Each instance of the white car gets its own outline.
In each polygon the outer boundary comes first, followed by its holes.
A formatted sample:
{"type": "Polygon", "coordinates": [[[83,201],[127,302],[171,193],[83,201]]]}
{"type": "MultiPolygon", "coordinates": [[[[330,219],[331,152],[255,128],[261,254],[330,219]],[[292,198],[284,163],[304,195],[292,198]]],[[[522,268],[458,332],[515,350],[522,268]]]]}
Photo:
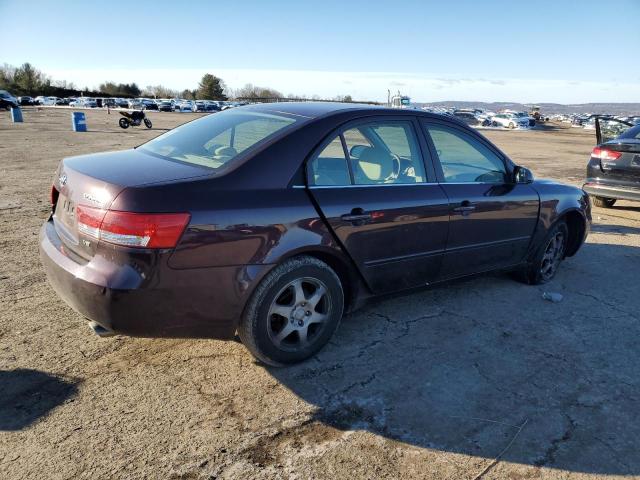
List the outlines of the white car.
{"type": "Polygon", "coordinates": [[[36,103],[39,105],[43,105],[50,106],[55,105],[57,100],[58,100],[57,97],[50,96],[50,97],[43,96],[39,96],[35,98],[36,103]]]}
{"type": "Polygon", "coordinates": [[[175,111],[177,111],[181,112],[186,111],[197,112],[197,106],[194,101],[188,100],[181,100],[183,101],[176,102],[175,105],[175,111]]]}
{"type": "Polygon", "coordinates": [[[519,117],[514,114],[508,113],[503,113],[495,115],[491,118],[491,122],[492,126],[496,127],[501,126],[507,128],[513,129],[518,128],[529,128],[529,121],[528,117],[519,117]]]}
{"type": "Polygon", "coordinates": [[[78,108],[95,108],[97,107],[97,103],[95,99],[90,97],[79,97],[81,98],[77,98],[69,103],[69,107],[70,106],[78,108]]]}

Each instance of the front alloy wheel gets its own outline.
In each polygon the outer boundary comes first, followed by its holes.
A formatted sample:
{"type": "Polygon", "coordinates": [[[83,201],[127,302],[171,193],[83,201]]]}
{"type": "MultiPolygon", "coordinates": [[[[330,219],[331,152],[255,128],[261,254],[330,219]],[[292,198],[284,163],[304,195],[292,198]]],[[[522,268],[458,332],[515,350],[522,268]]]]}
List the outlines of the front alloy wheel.
{"type": "Polygon", "coordinates": [[[318,352],[330,339],[337,327],[342,316],[344,305],[342,284],[336,273],[325,263],[313,257],[302,256],[287,260],[269,272],[256,288],[248,303],[238,328],[238,333],[243,343],[257,359],[268,365],[277,366],[294,363],[304,360],[318,352]]]}
{"type": "Polygon", "coordinates": [[[548,243],[542,258],[540,269],[540,275],[544,282],[551,280],[555,275],[560,264],[564,256],[565,246],[565,232],[559,229],[551,238],[548,243]]]}
{"type": "Polygon", "coordinates": [[[516,278],[525,283],[536,285],[546,283],[550,281],[554,278],[563,259],[564,259],[569,237],[569,232],[567,224],[562,220],[552,227],[527,265],[524,269],[514,272],[516,278]]]}

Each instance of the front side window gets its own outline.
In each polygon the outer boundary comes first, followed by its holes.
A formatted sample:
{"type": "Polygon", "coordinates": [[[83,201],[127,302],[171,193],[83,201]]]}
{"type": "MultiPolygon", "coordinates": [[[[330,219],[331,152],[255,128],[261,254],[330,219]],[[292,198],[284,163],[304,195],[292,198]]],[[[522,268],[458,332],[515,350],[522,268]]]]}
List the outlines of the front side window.
{"type": "Polygon", "coordinates": [[[425,182],[425,174],[422,159],[411,122],[401,122],[377,122],[360,125],[345,131],[344,136],[347,146],[355,184],[365,185],[388,184],[407,184],[425,182]]]}
{"type": "Polygon", "coordinates": [[[491,150],[473,137],[455,129],[439,125],[428,125],[427,129],[435,147],[442,169],[445,182],[454,183],[480,182],[485,183],[507,183],[507,172],[504,162],[491,150]]]}
{"type": "Polygon", "coordinates": [[[172,130],[141,146],[140,150],[171,159],[207,167],[214,169],[219,169],[228,164],[236,157],[251,148],[256,147],[270,140],[275,135],[299,121],[285,116],[247,111],[225,111],[185,124],[172,130]]]}

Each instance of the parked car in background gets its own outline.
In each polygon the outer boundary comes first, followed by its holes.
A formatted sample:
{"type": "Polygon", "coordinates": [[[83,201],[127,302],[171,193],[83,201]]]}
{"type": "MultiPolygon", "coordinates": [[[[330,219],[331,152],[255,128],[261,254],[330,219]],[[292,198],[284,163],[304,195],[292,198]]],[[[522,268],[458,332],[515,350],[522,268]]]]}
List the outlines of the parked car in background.
{"type": "Polygon", "coordinates": [[[495,127],[500,126],[511,129],[520,128],[529,128],[529,122],[528,118],[518,117],[513,114],[509,114],[501,113],[491,117],[491,125],[495,127]]]}
{"type": "Polygon", "coordinates": [[[22,97],[18,97],[18,101],[19,105],[26,106],[34,105],[35,103],[34,99],[32,97],[28,96],[20,96],[22,97]]]}
{"type": "Polygon", "coordinates": [[[13,107],[19,107],[20,103],[17,98],[5,90],[0,90],[0,108],[9,109],[13,107]]]}
{"type": "Polygon", "coordinates": [[[144,108],[144,105],[140,98],[135,98],[133,99],[128,99],[128,103],[127,108],[139,110],[144,108]]]}
{"type": "Polygon", "coordinates": [[[525,119],[528,123],[528,127],[532,127],[536,125],[536,119],[530,115],[526,112],[514,112],[513,115],[518,118],[521,119],[525,119]]]}
{"type": "Polygon", "coordinates": [[[479,126],[483,124],[483,121],[479,120],[474,113],[467,111],[454,111],[452,115],[456,118],[462,121],[470,126],[479,126]]]}
{"type": "Polygon", "coordinates": [[[82,102],[82,107],[85,108],[97,108],[98,104],[95,98],[91,97],[83,97],[81,98],[82,102]]]}
{"type": "Polygon", "coordinates": [[[173,100],[167,99],[162,99],[157,101],[158,103],[158,107],[159,111],[171,112],[174,111],[174,104],[173,100]]]}
{"type": "Polygon", "coordinates": [[[197,110],[197,111],[210,112],[216,111],[220,111],[220,108],[217,102],[209,100],[197,100],[193,103],[195,103],[197,110]]]}
{"type": "Polygon", "coordinates": [[[95,99],[91,97],[79,97],[69,102],[69,106],[77,108],[97,108],[97,103],[95,99]]]}
{"type": "Polygon", "coordinates": [[[36,103],[39,105],[49,106],[54,105],[57,99],[56,97],[43,96],[39,96],[35,98],[36,103]]]}
{"type": "Polygon", "coordinates": [[[102,101],[102,106],[105,107],[112,108],[116,108],[117,106],[116,99],[112,98],[103,98],[102,101]]]}
{"type": "MultiPolygon", "coordinates": [[[[265,364],[280,365],[301,361],[316,353],[330,340],[343,314],[370,297],[390,294],[491,270],[514,270],[526,283],[539,284],[552,280],[562,260],[577,253],[590,229],[590,206],[587,194],[575,187],[545,180],[536,181],[529,170],[516,164],[480,133],[454,118],[410,109],[396,109],[350,104],[313,102],[258,104],[206,116],[185,124],[134,149],[66,158],[59,165],[51,188],[52,212],[40,231],[40,256],[50,282],[61,298],[89,320],[96,333],[159,337],[200,337],[233,339],[237,333],[248,349],[265,364]]],[[[503,300],[521,306],[521,296],[503,300]]]]}
{"type": "Polygon", "coordinates": [[[155,100],[148,99],[144,98],[140,99],[140,100],[146,110],[158,110],[158,105],[155,100]]]}
{"type": "Polygon", "coordinates": [[[593,150],[587,168],[586,180],[583,189],[592,196],[594,205],[601,207],[610,208],[620,199],[640,201],[640,125],[613,119],[599,119],[595,120],[597,145],[593,150]]]}
{"type": "Polygon", "coordinates": [[[188,100],[179,100],[174,104],[175,111],[183,112],[188,111],[195,112],[197,111],[197,107],[194,101],[188,100]]]}

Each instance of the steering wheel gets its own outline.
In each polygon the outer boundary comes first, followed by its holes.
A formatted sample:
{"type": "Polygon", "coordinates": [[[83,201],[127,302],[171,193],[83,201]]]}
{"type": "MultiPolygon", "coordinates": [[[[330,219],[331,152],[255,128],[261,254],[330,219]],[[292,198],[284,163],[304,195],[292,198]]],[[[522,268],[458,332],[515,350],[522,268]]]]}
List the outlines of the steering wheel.
{"type": "Polygon", "coordinates": [[[389,176],[384,179],[384,183],[391,183],[396,180],[399,176],[401,172],[401,166],[402,162],[400,158],[397,154],[390,153],[394,163],[393,170],[389,176]]]}

